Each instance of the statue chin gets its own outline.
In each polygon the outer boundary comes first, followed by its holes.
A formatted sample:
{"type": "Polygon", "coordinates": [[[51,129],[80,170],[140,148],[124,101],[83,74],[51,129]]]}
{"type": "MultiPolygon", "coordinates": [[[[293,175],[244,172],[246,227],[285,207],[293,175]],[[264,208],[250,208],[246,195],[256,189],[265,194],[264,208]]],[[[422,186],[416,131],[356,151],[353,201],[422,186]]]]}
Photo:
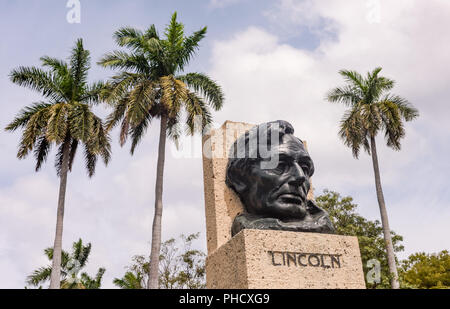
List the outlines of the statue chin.
{"type": "Polygon", "coordinates": [[[334,234],[335,232],[333,225],[326,212],[320,208],[312,201],[308,201],[307,213],[304,218],[296,220],[291,218],[292,219],[285,220],[247,213],[241,214],[234,219],[231,232],[233,237],[234,236],[244,229],[276,230],[299,232],[306,232],[321,233],[334,234]]]}

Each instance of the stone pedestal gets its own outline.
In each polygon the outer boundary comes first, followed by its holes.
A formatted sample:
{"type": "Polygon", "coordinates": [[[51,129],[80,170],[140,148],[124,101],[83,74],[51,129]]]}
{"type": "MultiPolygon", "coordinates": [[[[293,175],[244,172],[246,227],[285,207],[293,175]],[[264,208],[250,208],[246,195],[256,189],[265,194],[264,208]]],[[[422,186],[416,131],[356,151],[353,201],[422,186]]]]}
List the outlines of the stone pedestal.
{"type": "Polygon", "coordinates": [[[214,289],[365,289],[365,284],[358,242],[356,237],[311,233],[304,233],[264,230],[244,230],[208,256],[206,265],[207,283],[207,288],[214,289]]]}

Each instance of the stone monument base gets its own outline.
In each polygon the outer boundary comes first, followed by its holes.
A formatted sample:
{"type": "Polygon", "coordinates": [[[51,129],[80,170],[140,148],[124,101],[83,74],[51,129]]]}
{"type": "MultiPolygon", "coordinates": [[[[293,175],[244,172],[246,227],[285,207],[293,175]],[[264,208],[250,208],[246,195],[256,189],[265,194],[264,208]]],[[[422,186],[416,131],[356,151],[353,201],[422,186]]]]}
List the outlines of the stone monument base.
{"type": "Polygon", "coordinates": [[[212,289],[365,289],[365,282],[357,237],[310,233],[304,233],[268,230],[243,230],[238,234],[207,257],[206,264],[207,288],[212,289]]]}

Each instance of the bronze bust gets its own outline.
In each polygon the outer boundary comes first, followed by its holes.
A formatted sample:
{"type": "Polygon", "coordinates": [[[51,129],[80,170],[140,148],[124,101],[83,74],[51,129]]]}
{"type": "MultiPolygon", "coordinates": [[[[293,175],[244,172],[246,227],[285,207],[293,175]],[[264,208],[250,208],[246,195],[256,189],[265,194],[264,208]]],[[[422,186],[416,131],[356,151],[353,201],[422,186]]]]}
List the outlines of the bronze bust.
{"type": "Polygon", "coordinates": [[[237,193],[245,208],[245,212],[238,215],[234,220],[231,233],[232,237],[244,229],[261,229],[324,233],[334,233],[334,228],[326,212],[317,206],[314,201],[306,199],[310,188],[310,178],[314,172],[314,164],[300,139],[294,136],[294,130],[291,124],[285,121],[274,121],[257,126],[238,138],[231,149],[226,173],[226,184],[237,193]]]}

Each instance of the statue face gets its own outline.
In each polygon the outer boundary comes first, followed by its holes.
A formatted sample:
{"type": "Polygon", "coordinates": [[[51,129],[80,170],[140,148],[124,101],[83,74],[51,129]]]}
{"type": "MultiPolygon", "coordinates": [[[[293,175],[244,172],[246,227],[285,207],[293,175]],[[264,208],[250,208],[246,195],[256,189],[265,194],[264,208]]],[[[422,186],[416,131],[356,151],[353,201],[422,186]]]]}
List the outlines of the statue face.
{"type": "Polygon", "coordinates": [[[285,134],[277,149],[274,149],[275,153],[279,155],[279,163],[277,167],[272,169],[261,169],[260,161],[252,164],[247,175],[245,175],[243,181],[247,188],[246,192],[240,197],[242,198],[248,213],[259,215],[266,217],[282,219],[291,219],[295,220],[302,219],[307,215],[307,195],[310,188],[310,183],[309,179],[313,172],[313,163],[309,155],[300,140],[290,134],[285,134]]]}

